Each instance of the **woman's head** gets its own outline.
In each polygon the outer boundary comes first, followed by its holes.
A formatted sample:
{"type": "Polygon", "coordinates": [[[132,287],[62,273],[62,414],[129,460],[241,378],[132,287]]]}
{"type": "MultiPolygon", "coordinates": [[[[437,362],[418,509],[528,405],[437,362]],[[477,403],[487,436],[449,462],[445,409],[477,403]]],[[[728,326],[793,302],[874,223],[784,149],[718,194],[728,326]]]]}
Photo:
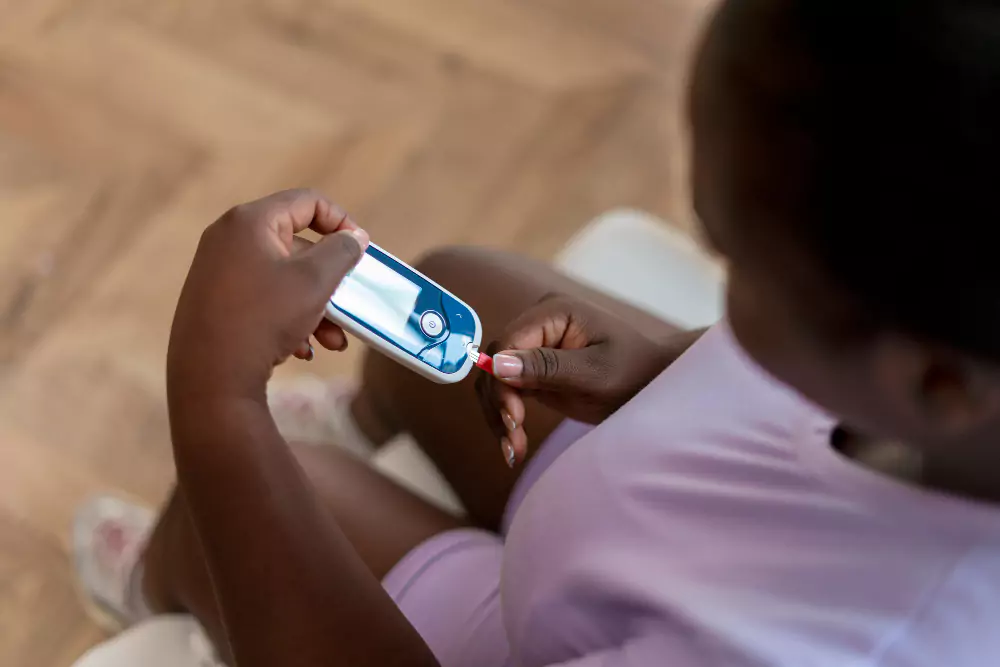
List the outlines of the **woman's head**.
{"type": "Polygon", "coordinates": [[[730,318],[740,340],[764,366],[843,418],[883,435],[903,438],[930,447],[971,445],[1000,434],[1000,235],[992,229],[1000,222],[1000,7],[997,0],[728,0],[714,19],[697,63],[691,99],[696,203],[708,235],[731,263],[730,318]]]}

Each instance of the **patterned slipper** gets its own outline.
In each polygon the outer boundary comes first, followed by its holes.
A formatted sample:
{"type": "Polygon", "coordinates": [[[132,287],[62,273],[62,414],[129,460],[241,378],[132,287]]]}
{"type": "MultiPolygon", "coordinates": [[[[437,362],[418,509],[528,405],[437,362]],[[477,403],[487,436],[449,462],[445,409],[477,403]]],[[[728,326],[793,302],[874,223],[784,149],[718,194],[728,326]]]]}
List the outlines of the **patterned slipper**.
{"type": "Polygon", "coordinates": [[[356,386],[342,377],[327,381],[311,376],[302,376],[286,382],[276,383],[268,387],[268,400],[271,411],[280,432],[286,440],[317,445],[336,446],[366,460],[371,458],[376,448],[358,428],[350,412],[350,404],[357,392],[356,386]]]}
{"type": "Polygon", "coordinates": [[[105,630],[118,632],[152,615],[142,596],[141,589],[141,556],[155,523],[155,514],[147,508],[110,496],[93,498],[79,508],[75,517],[72,530],[74,557],[78,583],[86,610],[93,620],[105,630]]]}

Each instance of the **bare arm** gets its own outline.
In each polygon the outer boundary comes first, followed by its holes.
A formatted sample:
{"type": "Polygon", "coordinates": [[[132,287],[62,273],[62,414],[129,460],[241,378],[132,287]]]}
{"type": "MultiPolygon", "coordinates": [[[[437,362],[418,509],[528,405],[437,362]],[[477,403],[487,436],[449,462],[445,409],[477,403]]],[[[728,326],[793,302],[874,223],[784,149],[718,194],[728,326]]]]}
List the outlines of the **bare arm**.
{"type": "Polygon", "coordinates": [[[433,656],[381,587],[317,499],[278,433],[263,400],[227,399],[191,405],[180,399],[170,401],[179,482],[203,548],[232,651],[240,667],[271,667],[290,665],[436,665],[433,656]]]}
{"type": "Polygon", "coordinates": [[[324,302],[361,254],[364,234],[331,233],[351,226],[333,214],[329,203],[312,193],[285,193],[231,212],[205,234],[178,306],[168,357],[168,401],[179,483],[204,552],[232,652],[238,667],[318,666],[325,665],[436,666],[432,653],[382,589],[313,492],[271,418],[264,394],[270,370],[314,331],[321,344],[339,348],[343,333],[319,322],[324,302]],[[301,258],[287,257],[291,234],[309,225],[330,236],[301,258]]]}

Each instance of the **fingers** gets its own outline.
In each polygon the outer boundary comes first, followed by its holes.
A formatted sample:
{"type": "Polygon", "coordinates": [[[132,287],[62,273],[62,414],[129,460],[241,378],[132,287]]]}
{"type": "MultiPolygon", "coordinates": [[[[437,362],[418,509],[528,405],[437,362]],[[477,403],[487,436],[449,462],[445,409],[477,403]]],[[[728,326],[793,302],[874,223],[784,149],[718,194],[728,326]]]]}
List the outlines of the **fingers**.
{"type": "Polygon", "coordinates": [[[255,201],[234,207],[219,221],[223,228],[230,225],[248,226],[266,234],[266,238],[277,241],[271,248],[280,256],[284,257],[299,249],[300,243],[295,240],[297,233],[309,228],[323,235],[329,235],[341,230],[358,230],[357,224],[350,220],[346,213],[319,192],[308,189],[296,189],[279,192],[255,201]]]}
{"type": "Polygon", "coordinates": [[[357,226],[350,221],[346,213],[322,194],[313,189],[291,189],[275,193],[250,203],[239,206],[236,210],[250,218],[264,220],[281,232],[292,234],[311,228],[322,234],[330,234],[342,228],[353,229],[357,226]]]}
{"type": "Polygon", "coordinates": [[[526,411],[523,399],[517,392],[496,381],[495,385],[499,388],[497,392],[501,405],[500,416],[506,430],[505,436],[501,443],[505,460],[511,467],[515,464],[524,460],[527,454],[528,444],[528,437],[524,425],[526,411]],[[504,438],[509,446],[509,451],[503,442],[504,438]]]}
{"type": "MultiPolygon", "coordinates": [[[[313,336],[320,345],[326,349],[333,351],[342,351],[346,349],[348,344],[346,334],[339,326],[324,318],[320,322],[313,334],[313,336]]],[[[293,240],[293,255],[311,249],[315,244],[311,241],[296,235],[293,240]]],[[[294,355],[300,358],[305,358],[299,354],[307,353],[301,345],[294,355]]]]}
{"type": "MultiPolygon", "coordinates": [[[[319,344],[325,348],[334,351],[343,351],[347,348],[348,344],[347,336],[341,328],[328,320],[322,319],[313,335],[319,344]]],[[[293,256],[312,249],[315,244],[314,242],[296,235],[293,239],[293,256]]],[[[324,298],[328,296],[323,294],[324,298]]]]}
{"type": "Polygon", "coordinates": [[[562,389],[578,386],[582,374],[587,370],[591,356],[586,350],[599,342],[591,332],[588,321],[589,309],[578,301],[556,295],[547,297],[512,322],[499,342],[502,351],[494,356],[494,375],[509,385],[527,389],[562,389]]]}
{"type": "Polygon", "coordinates": [[[499,413],[500,418],[505,430],[504,436],[510,443],[513,449],[515,461],[523,460],[527,452],[528,438],[524,427],[526,416],[526,409],[522,395],[515,389],[494,380],[489,383],[492,396],[492,401],[499,413]]]}
{"type": "Polygon", "coordinates": [[[344,351],[348,346],[348,340],[346,334],[340,327],[326,319],[322,319],[313,335],[319,344],[323,347],[332,351],[344,351]]]}
{"type": "Polygon", "coordinates": [[[528,438],[524,428],[526,412],[524,402],[516,390],[501,383],[491,376],[483,374],[476,380],[476,389],[480,404],[487,423],[500,445],[501,455],[508,466],[513,467],[527,457],[528,438]]]}
{"type": "Polygon", "coordinates": [[[476,380],[475,387],[481,410],[487,425],[498,441],[506,436],[507,430],[501,415],[501,405],[495,396],[491,385],[496,384],[488,375],[482,374],[476,380]]]}
{"type": "Polygon", "coordinates": [[[589,309],[577,300],[559,295],[549,295],[511,322],[498,342],[501,350],[508,349],[529,349],[543,347],[566,349],[581,349],[593,343],[588,320],[589,309]]]}
{"type": "Polygon", "coordinates": [[[500,342],[490,346],[489,350],[504,349],[501,353],[493,355],[494,378],[482,378],[477,386],[481,387],[483,407],[489,426],[501,441],[502,454],[511,466],[527,457],[528,437],[524,429],[525,408],[523,398],[523,391],[575,391],[592,379],[587,370],[592,366],[589,348],[594,342],[587,327],[587,308],[572,299],[555,295],[545,298],[510,324],[500,342]]]}
{"type": "Polygon", "coordinates": [[[498,343],[501,349],[528,349],[540,347],[552,347],[559,346],[570,326],[572,320],[570,312],[554,299],[545,299],[510,323],[498,343]]]}
{"type": "Polygon", "coordinates": [[[300,236],[296,236],[293,238],[292,253],[293,255],[313,247],[314,243],[307,239],[300,236]]]}
{"type": "Polygon", "coordinates": [[[282,253],[293,256],[296,263],[313,268],[322,288],[329,296],[343,278],[359,261],[369,243],[368,235],[349,219],[346,213],[317,191],[309,189],[295,189],[282,191],[252,202],[235,207],[224,218],[232,224],[244,224],[248,221],[269,227],[276,236],[282,253]],[[313,244],[294,235],[310,227],[325,237],[313,244]]]}
{"type": "Polygon", "coordinates": [[[585,389],[590,382],[604,375],[596,372],[594,356],[589,349],[564,350],[547,347],[540,347],[526,350],[506,350],[494,356],[494,376],[509,386],[524,389],[550,391],[585,389]]]}
{"type": "Polygon", "coordinates": [[[352,229],[335,232],[321,239],[310,248],[297,254],[293,260],[309,269],[306,273],[314,284],[314,288],[319,290],[324,300],[334,293],[346,275],[358,264],[369,244],[369,238],[366,232],[360,229],[352,229]]]}
{"type": "MultiPolygon", "coordinates": [[[[325,348],[334,351],[342,351],[346,349],[348,344],[346,335],[340,327],[326,320],[322,320],[314,335],[317,341],[325,348]]],[[[296,349],[292,355],[300,360],[311,361],[315,358],[315,349],[309,340],[304,340],[296,349]]]]}
{"type": "Polygon", "coordinates": [[[293,353],[293,356],[301,360],[308,361],[312,361],[315,357],[315,351],[311,343],[307,340],[300,343],[300,344],[293,353]]]}

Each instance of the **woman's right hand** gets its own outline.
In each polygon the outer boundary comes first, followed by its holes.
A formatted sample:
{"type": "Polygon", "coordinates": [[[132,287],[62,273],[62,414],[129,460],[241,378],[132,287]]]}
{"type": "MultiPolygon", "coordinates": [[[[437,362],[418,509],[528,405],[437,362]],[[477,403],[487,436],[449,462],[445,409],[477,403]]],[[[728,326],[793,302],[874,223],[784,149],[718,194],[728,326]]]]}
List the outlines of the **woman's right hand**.
{"type": "Polygon", "coordinates": [[[605,310],[583,301],[559,295],[552,295],[545,298],[510,324],[499,341],[491,344],[486,351],[493,354],[494,374],[480,376],[477,388],[487,421],[501,441],[508,464],[512,466],[527,455],[527,438],[523,426],[525,415],[524,397],[531,397],[570,418],[592,424],[601,422],[632,398],[676,358],[677,354],[605,310]]]}

